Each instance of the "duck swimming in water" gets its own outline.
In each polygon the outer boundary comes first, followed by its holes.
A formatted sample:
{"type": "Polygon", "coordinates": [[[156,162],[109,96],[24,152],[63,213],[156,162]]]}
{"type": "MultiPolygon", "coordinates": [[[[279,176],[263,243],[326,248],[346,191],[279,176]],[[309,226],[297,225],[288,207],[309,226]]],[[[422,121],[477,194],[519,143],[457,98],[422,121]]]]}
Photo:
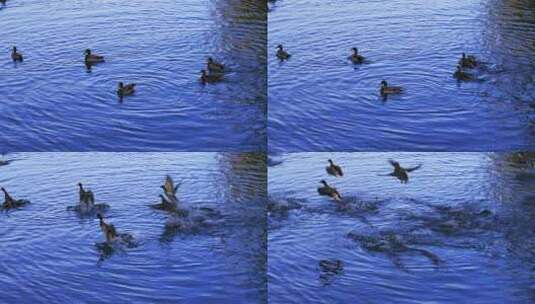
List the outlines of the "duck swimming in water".
{"type": "Polygon", "coordinates": [[[320,260],[319,263],[320,270],[324,272],[337,273],[341,272],[343,269],[343,262],[340,260],[320,260]]]}
{"type": "Polygon", "coordinates": [[[120,97],[132,95],[135,93],[135,88],[136,84],[133,83],[131,84],[124,85],[123,82],[119,82],[118,85],[117,93],[120,97]]]}
{"type": "Polygon", "coordinates": [[[93,54],[90,49],[86,49],[85,51],[85,55],[84,59],[85,63],[90,65],[92,64],[96,64],[104,62],[104,56],[93,54]]]}
{"type": "Polygon", "coordinates": [[[380,93],[381,95],[398,94],[402,93],[403,89],[402,87],[398,86],[389,86],[386,80],[382,80],[381,82],[380,93]]]}
{"type": "Polygon", "coordinates": [[[209,57],[208,56],[207,63],[207,69],[212,73],[220,73],[224,72],[225,68],[226,67],[222,64],[214,60],[213,58],[209,57]]]}
{"type": "Polygon", "coordinates": [[[408,173],[416,170],[422,167],[422,165],[421,164],[411,168],[402,168],[398,161],[393,160],[389,160],[389,163],[394,167],[394,171],[391,173],[387,175],[397,177],[400,181],[402,183],[408,183],[409,179],[408,173]]]}
{"type": "Polygon", "coordinates": [[[463,51],[461,58],[459,60],[459,65],[464,68],[474,68],[478,66],[478,63],[475,57],[476,56],[470,55],[467,56],[463,51]]]}
{"type": "Polygon", "coordinates": [[[18,62],[23,62],[23,56],[19,51],[18,53],[17,48],[15,45],[12,49],[11,57],[13,61],[18,62]]]}
{"type": "Polygon", "coordinates": [[[2,208],[5,209],[19,208],[29,203],[29,201],[27,200],[21,199],[17,200],[11,197],[10,195],[5,188],[2,187],[1,190],[4,194],[5,200],[4,198],[4,203],[2,204],[2,208]]]}
{"type": "Polygon", "coordinates": [[[323,196],[328,196],[335,200],[336,201],[341,201],[341,196],[337,190],[336,188],[329,186],[325,180],[322,180],[320,181],[324,186],[317,189],[319,194],[323,196]]]}
{"type": "Polygon", "coordinates": [[[89,216],[93,217],[97,213],[102,213],[107,211],[110,206],[104,203],[98,203],[100,204],[95,203],[95,197],[92,191],[84,189],[82,183],[78,183],[79,191],[79,201],[77,205],[73,206],[68,206],[66,210],[77,212],[79,216],[84,217],[89,216]]]}
{"type": "Polygon", "coordinates": [[[109,224],[105,223],[103,218],[101,214],[100,213],[96,216],[99,218],[99,224],[102,231],[108,243],[111,243],[115,241],[117,237],[117,233],[115,228],[113,224],[109,224]]]}
{"type": "Polygon", "coordinates": [[[353,64],[359,64],[363,63],[365,58],[361,55],[358,53],[358,49],[355,46],[353,49],[352,47],[353,54],[347,58],[350,60],[351,60],[353,64]]]}
{"type": "Polygon", "coordinates": [[[286,60],[290,58],[292,56],[289,53],[284,50],[282,45],[280,43],[277,47],[278,51],[277,49],[276,57],[282,61],[282,60],[286,60]]]}
{"type": "Polygon", "coordinates": [[[453,75],[453,77],[459,81],[471,81],[475,79],[475,77],[471,74],[464,71],[463,70],[461,65],[457,65],[457,68],[453,75]]]}
{"type": "Polygon", "coordinates": [[[202,84],[211,83],[215,83],[221,81],[223,77],[223,74],[219,73],[207,73],[205,69],[201,70],[201,75],[200,80],[202,84]]]}
{"type": "Polygon", "coordinates": [[[340,166],[336,165],[331,159],[328,159],[329,164],[326,168],[327,173],[336,177],[341,177],[343,176],[343,172],[340,166]]]}
{"type": "Polygon", "coordinates": [[[83,183],[78,183],[79,189],[79,195],[80,203],[84,203],[88,205],[94,205],[95,201],[94,195],[92,191],[90,190],[85,190],[82,184],[83,183]]]}

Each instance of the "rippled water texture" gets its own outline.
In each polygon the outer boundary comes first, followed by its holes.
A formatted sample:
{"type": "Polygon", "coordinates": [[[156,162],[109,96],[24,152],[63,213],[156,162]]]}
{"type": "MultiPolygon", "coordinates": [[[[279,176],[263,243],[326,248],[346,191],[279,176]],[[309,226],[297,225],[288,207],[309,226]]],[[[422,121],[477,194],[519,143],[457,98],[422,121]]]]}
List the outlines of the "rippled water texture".
{"type": "Polygon", "coordinates": [[[21,209],[0,213],[0,298],[2,303],[78,303],[82,300],[89,303],[266,303],[266,249],[265,194],[266,182],[264,156],[252,154],[171,153],[158,154],[144,153],[28,153],[7,155],[6,159],[16,159],[8,165],[0,167],[0,185],[7,188],[14,197],[31,200],[31,204],[21,209]],[[80,217],[66,208],[78,203],[78,191],[76,183],[80,181],[93,190],[97,202],[110,204],[110,208],[105,215],[107,221],[114,224],[118,231],[132,234],[138,243],[137,247],[116,251],[110,256],[101,255],[94,245],[104,240],[95,217],[80,217]],[[171,174],[177,182],[183,182],[178,191],[179,203],[189,208],[209,207],[221,212],[219,218],[210,225],[184,231],[165,228],[170,216],[166,212],[150,209],[149,205],[157,202],[165,174],[171,174]]]}
{"type": "Polygon", "coordinates": [[[269,62],[269,128],[270,150],[282,152],[307,151],[491,151],[535,148],[534,110],[535,106],[535,3],[530,0],[474,0],[460,1],[394,0],[390,1],[370,0],[329,0],[325,1],[299,0],[294,1],[280,0],[270,5],[268,42],[269,62]],[[459,83],[451,76],[462,51],[475,55],[487,64],[474,72],[485,82],[459,83]],[[378,94],[381,79],[387,79],[391,85],[402,85],[405,89],[404,95],[390,96],[385,102],[378,94]],[[353,66],[346,58],[355,46],[369,61],[361,66],[353,66]],[[275,48],[281,42],[293,57],[281,64],[275,57],[275,48]]]}
{"type": "Polygon", "coordinates": [[[42,1],[12,0],[0,9],[0,23],[2,27],[0,38],[0,151],[178,151],[257,151],[265,149],[266,83],[266,8],[264,1],[242,0],[217,1],[213,0],[101,1],[42,1]],[[231,72],[226,75],[222,83],[203,86],[199,83],[200,70],[204,67],[208,55],[230,66],[231,72]],[[106,62],[92,68],[91,73],[87,72],[83,60],[83,52],[87,48],[106,56],[106,62]],[[138,83],[137,92],[120,103],[115,93],[118,81],[138,83]],[[25,57],[24,63],[14,64],[10,58],[10,49],[15,44],[25,57]]]}
{"type": "Polygon", "coordinates": [[[270,303],[533,303],[535,295],[534,275],[535,263],[535,159],[531,158],[531,165],[520,159],[509,155],[476,153],[299,153],[281,155],[269,170],[269,185],[270,205],[268,250],[269,260],[268,267],[270,303]],[[394,159],[407,167],[423,164],[419,170],[409,173],[409,184],[402,184],[392,176],[379,176],[392,171],[387,159],[394,159]],[[318,196],[316,190],[321,179],[338,188],[346,204],[338,206],[330,199],[318,196]],[[330,157],[346,171],[343,178],[328,177],[324,169],[330,157]],[[341,261],[343,270],[329,271],[319,266],[319,260],[341,261]],[[392,250],[373,248],[374,241],[390,244],[392,250]],[[393,237],[402,244],[397,247],[388,242],[393,237]],[[279,206],[290,206],[289,210],[282,210],[279,206]]]}

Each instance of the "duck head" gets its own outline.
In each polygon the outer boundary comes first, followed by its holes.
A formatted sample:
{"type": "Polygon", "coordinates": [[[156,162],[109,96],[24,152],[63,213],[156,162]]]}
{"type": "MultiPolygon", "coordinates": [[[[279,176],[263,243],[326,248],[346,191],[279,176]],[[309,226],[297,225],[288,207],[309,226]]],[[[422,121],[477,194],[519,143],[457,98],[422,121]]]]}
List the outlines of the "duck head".
{"type": "Polygon", "coordinates": [[[386,80],[382,80],[381,83],[381,87],[387,87],[388,85],[387,81],[386,80]]]}
{"type": "Polygon", "coordinates": [[[328,159],[328,162],[332,165],[333,165],[333,161],[330,159],[328,159]]]}
{"type": "Polygon", "coordinates": [[[209,63],[213,63],[213,58],[209,57],[207,59],[208,64],[209,63]]]}
{"type": "Polygon", "coordinates": [[[393,160],[389,160],[390,164],[395,167],[397,168],[401,167],[400,166],[399,162],[393,160]]]}
{"type": "Polygon", "coordinates": [[[321,183],[325,186],[328,186],[327,182],[325,180],[321,180],[320,183],[321,183]]]}
{"type": "Polygon", "coordinates": [[[277,49],[282,50],[283,48],[283,47],[280,43],[277,47],[277,49]]]}
{"type": "Polygon", "coordinates": [[[15,46],[13,46],[13,53],[16,53],[17,51],[17,47],[15,46]]]}
{"type": "Polygon", "coordinates": [[[462,59],[466,59],[466,55],[463,51],[462,55],[462,59]]]}
{"type": "Polygon", "coordinates": [[[90,49],[86,49],[85,52],[86,55],[91,55],[91,50],[90,49]]]}
{"type": "Polygon", "coordinates": [[[458,71],[456,72],[461,72],[462,70],[462,69],[461,65],[457,65],[456,70],[458,71]]]}
{"type": "Polygon", "coordinates": [[[1,189],[2,192],[7,193],[7,192],[3,186],[1,189]]]}
{"type": "Polygon", "coordinates": [[[358,53],[358,49],[355,47],[354,47],[351,49],[356,56],[358,53]]]}
{"type": "Polygon", "coordinates": [[[119,82],[118,84],[118,88],[121,89],[125,86],[124,85],[123,82],[119,82]]]}
{"type": "Polygon", "coordinates": [[[205,71],[204,69],[200,71],[202,76],[203,76],[203,77],[207,75],[206,73],[206,69],[205,71]]]}

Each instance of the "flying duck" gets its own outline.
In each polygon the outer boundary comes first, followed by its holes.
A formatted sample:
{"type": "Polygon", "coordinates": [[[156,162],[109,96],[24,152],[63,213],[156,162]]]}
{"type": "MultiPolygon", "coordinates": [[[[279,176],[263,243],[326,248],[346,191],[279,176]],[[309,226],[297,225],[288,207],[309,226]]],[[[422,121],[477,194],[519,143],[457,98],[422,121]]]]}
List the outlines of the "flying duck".
{"type": "Polygon", "coordinates": [[[329,164],[326,168],[327,173],[336,177],[341,177],[343,176],[343,172],[340,166],[336,165],[331,159],[328,159],[329,164]]]}
{"type": "Polygon", "coordinates": [[[336,201],[341,201],[341,196],[337,190],[336,188],[329,186],[325,180],[322,180],[320,181],[324,186],[317,189],[319,194],[323,196],[328,196],[335,200],[336,201]]]}
{"type": "Polygon", "coordinates": [[[398,161],[393,160],[389,160],[389,163],[394,167],[394,171],[388,175],[393,176],[399,179],[401,183],[408,183],[409,179],[408,173],[414,171],[418,169],[422,166],[421,164],[411,168],[402,168],[398,161]]]}

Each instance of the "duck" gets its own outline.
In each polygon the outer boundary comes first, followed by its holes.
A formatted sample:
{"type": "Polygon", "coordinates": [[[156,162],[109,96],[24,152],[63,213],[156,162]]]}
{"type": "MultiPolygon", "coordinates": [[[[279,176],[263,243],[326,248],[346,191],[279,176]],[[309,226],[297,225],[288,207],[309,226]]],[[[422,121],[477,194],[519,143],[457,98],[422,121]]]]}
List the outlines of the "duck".
{"type": "Polygon", "coordinates": [[[340,260],[321,260],[320,262],[319,260],[319,265],[320,269],[324,272],[337,273],[343,270],[343,262],[340,260]]]}
{"type": "Polygon", "coordinates": [[[12,60],[16,62],[23,62],[23,55],[19,52],[17,51],[17,47],[15,46],[13,46],[11,56],[12,60]]]}
{"type": "Polygon", "coordinates": [[[325,180],[321,180],[320,183],[322,183],[324,186],[317,189],[319,194],[323,196],[328,196],[335,200],[336,201],[341,201],[342,198],[336,188],[329,186],[325,180]]]}
{"type": "Polygon", "coordinates": [[[132,95],[135,93],[135,88],[136,84],[135,83],[124,85],[123,82],[119,82],[118,85],[117,93],[120,97],[132,95]]]}
{"type": "Polygon", "coordinates": [[[211,83],[213,83],[221,81],[223,77],[223,74],[213,73],[207,73],[207,71],[203,69],[201,72],[200,80],[202,84],[211,83]]]}
{"type": "Polygon", "coordinates": [[[157,209],[170,210],[175,210],[177,206],[176,205],[176,200],[171,200],[167,197],[161,194],[159,196],[161,199],[161,203],[153,206],[157,209]]]}
{"type": "Polygon", "coordinates": [[[467,55],[463,52],[461,57],[459,60],[459,65],[464,68],[474,68],[478,66],[478,63],[474,55],[467,55]]]}
{"type": "Polygon", "coordinates": [[[117,237],[117,233],[115,228],[113,224],[109,224],[104,222],[103,216],[99,213],[97,216],[99,219],[99,225],[108,243],[111,243],[115,241],[117,237]]]}
{"type": "Polygon", "coordinates": [[[222,64],[216,61],[211,57],[208,57],[207,62],[207,70],[213,73],[220,73],[224,72],[225,68],[226,67],[222,64]]]}
{"type": "Polygon", "coordinates": [[[82,184],[83,183],[78,183],[79,189],[79,196],[80,204],[81,206],[92,207],[94,206],[95,200],[93,192],[90,190],[85,190],[82,184]]]}
{"type": "Polygon", "coordinates": [[[348,57],[352,62],[352,63],[356,64],[360,64],[364,62],[364,58],[362,55],[358,54],[358,49],[355,47],[354,46],[351,50],[353,51],[353,53],[352,55],[348,57]]]}
{"type": "Polygon", "coordinates": [[[176,199],[176,195],[177,191],[181,184],[182,183],[175,185],[173,180],[171,176],[170,175],[166,175],[164,185],[161,186],[165,193],[167,197],[176,199]]]}
{"type": "Polygon", "coordinates": [[[328,159],[329,164],[326,168],[327,173],[336,177],[341,177],[343,176],[343,172],[340,166],[336,165],[331,159],[328,159]]]}
{"type": "Polygon", "coordinates": [[[22,199],[17,200],[11,197],[10,195],[5,188],[2,187],[1,190],[4,194],[5,199],[3,204],[2,205],[3,208],[6,209],[17,208],[29,203],[29,201],[22,199]]]}
{"type": "Polygon", "coordinates": [[[401,183],[408,183],[409,179],[408,173],[416,170],[422,167],[422,165],[420,164],[414,167],[410,168],[403,168],[400,164],[400,163],[394,160],[389,160],[389,163],[394,167],[394,171],[388,175],[397,177],[399,179],[401,183]]]}
{"type": "Polygon", "coordinates": [[[459,81],[470,81],[475,79],[473,75],[464,71],[463,70],[461,65],[457,65],[457,68],[453,75],[453,77],[459,81]]]}
{"type": "Polygon", "coordinates": [[[290,58],[292,56],[289,53],[284,50],[282,45],[280,43],[277,47],[278,50],[277,51],[276,56],[281,60],[286,60],[290,58]]]}
{"type": "Polygon", "coordinates": [[[382,80],[381,83],[380,91],[381,95],[396,94],[400,94],[403,90],[403,88],[399,86],[389,86],[386,80],[382,80]]]}
{"type": "Polygon", "coordinates": [[[91,50],[90,49],[86,49],[85,52],[85,63],[88,64],[95,64],[100,63],[105,61],[103,56],[95,54],[92,54],[91,50]]]}

